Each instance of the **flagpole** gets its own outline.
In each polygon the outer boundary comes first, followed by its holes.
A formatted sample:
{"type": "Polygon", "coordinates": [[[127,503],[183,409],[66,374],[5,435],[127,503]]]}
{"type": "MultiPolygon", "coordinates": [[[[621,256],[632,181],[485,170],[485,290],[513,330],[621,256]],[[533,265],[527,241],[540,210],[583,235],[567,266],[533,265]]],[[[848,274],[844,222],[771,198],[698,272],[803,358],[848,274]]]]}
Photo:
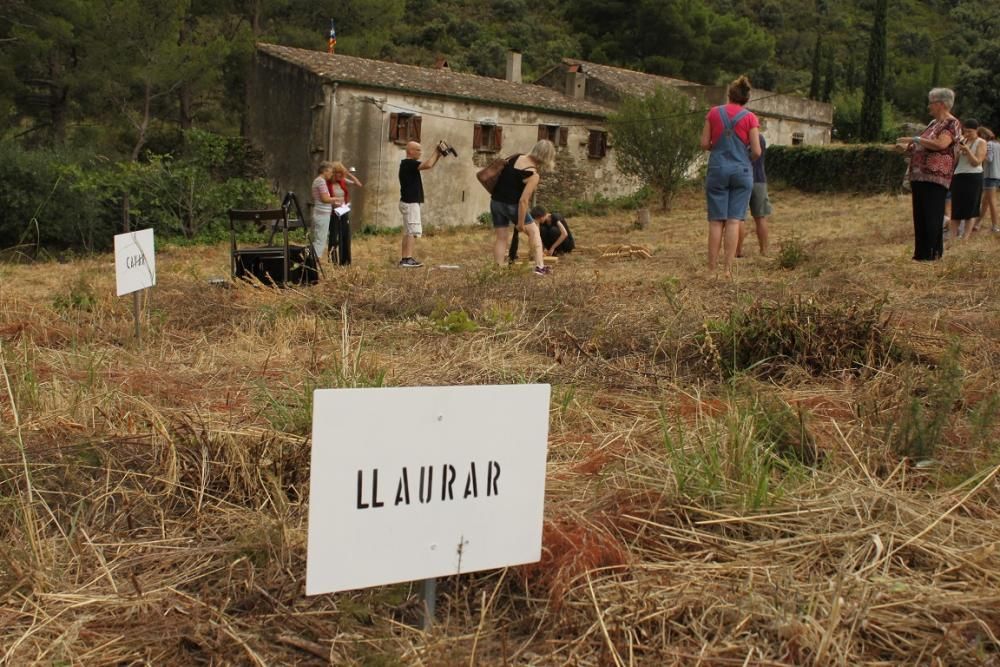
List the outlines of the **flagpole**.
{"type": "Polygon", "coordinates": [[[334,54],[335,50],[336,40],[336,33],[335,28],[334,21],[331,17],[330,28],[328,36],[328,54],[334,54]]]}

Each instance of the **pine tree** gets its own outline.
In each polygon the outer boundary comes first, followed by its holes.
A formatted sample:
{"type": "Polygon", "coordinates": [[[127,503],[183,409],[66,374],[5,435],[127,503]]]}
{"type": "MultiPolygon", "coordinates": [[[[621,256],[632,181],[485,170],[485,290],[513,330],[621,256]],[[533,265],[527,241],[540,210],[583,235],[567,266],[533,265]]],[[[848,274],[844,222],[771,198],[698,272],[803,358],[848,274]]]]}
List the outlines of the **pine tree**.
{"type": "Polygon", "coordinates": [[[862,141],[876,142],[881,138],[882,128],[887,48],[887,21],[888,5],[887,0],[876,0],[867,67],[860,123],[860,137],[862,141]]]}

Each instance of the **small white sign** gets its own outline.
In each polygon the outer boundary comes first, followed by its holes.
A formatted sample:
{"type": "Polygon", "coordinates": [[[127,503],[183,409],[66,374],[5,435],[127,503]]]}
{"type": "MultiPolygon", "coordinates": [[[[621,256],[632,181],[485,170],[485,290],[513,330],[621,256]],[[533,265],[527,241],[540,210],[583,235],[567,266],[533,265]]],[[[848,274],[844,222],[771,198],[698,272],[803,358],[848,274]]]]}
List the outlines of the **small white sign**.
{"type": "Polygon", "coordinates": [[[350,212],[351,208],[350,203],[346,203],[336,208],[335,207],[334,211],[338,216],[342,216],[345,214],[350,212]]]}
{"type": "Polygon", "coordinates": [[[119,234],[114,237],[117,295],[120,296],[156,285],[154,237],[152,228],[138,231],[119,234]]]}
{"type": "Polygon", "coordinates": [[[539,561],[541,551],[550,385],[483,386],[316,390],[314,396],[306,593],[311,595],[470,572],[539,561]]]}

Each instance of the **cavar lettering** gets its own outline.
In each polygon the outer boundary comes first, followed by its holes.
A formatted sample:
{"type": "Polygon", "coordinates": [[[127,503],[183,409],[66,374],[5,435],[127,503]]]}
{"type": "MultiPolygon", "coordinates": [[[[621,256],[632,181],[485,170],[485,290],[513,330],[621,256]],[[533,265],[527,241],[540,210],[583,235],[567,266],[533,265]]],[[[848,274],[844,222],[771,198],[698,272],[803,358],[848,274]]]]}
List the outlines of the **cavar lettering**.
{"type": "Polygon", "coordinates": [[[126,268],[129,269],[140,267],[146,265],[146,259],[145,255],[141,254],[137,254],[135,255],[131,255],[126,258],[126,268]]]}

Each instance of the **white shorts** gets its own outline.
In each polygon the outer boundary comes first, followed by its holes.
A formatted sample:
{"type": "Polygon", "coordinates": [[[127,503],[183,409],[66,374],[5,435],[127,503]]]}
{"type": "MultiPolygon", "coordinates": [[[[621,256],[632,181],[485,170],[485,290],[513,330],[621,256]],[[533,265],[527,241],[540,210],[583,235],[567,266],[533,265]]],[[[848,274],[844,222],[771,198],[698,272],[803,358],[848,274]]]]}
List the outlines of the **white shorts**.
{"type": "Polygon", "coordinates": [[[421,203],[413,203],[399,202],[399,209],[402,216],[405,233],[411,236],[418,237],[422,235],[421,208],[421,203]]]}

